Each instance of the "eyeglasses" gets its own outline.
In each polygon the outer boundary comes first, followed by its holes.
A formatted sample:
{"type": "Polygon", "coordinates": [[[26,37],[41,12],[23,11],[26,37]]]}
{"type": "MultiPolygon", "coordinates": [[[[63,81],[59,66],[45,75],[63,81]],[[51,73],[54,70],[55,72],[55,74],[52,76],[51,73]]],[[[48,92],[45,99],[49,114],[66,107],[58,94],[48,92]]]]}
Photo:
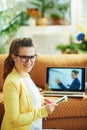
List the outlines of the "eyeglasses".
{"type": "Polygon", "coordinates": [[[16,56],[20,57],[21,62],[25,63],[29,61],[29,58],[31,62],[34,62],[36,60],[37,54],[29,56],[24,55],[20,55],[16,54],[16,56]]]}

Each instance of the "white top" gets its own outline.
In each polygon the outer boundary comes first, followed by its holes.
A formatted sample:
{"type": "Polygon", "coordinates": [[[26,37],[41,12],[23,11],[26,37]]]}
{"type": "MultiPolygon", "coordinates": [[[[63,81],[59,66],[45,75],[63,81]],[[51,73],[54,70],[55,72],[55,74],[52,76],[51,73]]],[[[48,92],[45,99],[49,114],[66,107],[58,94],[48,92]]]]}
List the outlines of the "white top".
{"type": "MultiPolygon", "coordinates": [[[[26,86],[29,91],[30,95],[31,93],[32,101],[32,105],[33,109],[37,109],[41,107],[42,103],[42,97],[38,89],[30,77],[24,77],[23,80],[26,86]]],[[[42,119],[37,119],[39,120],[34,121],[31,126],[30,130],[42,130],[42,119]]]]}

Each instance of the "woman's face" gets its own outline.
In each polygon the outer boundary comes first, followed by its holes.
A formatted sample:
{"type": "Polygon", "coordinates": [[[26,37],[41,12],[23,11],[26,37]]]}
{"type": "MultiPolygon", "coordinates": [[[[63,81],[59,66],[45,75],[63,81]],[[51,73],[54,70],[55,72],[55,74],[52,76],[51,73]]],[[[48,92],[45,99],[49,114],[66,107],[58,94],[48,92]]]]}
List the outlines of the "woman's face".
{"type": "Polygon", "coordinates": [[[14,61],[16,70],[20,73],[25,71],[26,72],[30,72],[34,65],[36,58],[36,54],[35,56],[36,52],[35,54],[35,48],[33,47],[20,47],[19,52],[16,56],[12,54],[12,57],[14,61]]]}
{"type": "Polygon", "coordinates": [[[77,76],[76,74],[72,72],[71,75],[71,76],[74,80],[77,76]]]}

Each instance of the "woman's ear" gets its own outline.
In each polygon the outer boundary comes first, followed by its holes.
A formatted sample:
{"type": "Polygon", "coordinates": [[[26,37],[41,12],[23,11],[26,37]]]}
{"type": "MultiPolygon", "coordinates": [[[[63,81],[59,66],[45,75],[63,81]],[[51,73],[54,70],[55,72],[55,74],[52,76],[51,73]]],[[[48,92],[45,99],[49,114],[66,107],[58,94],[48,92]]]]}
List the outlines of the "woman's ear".
{"type": "Polygon", "coordinates": [[[15,61],[16,57],[13,53],[12,56],[13,61],[15,61]]]}

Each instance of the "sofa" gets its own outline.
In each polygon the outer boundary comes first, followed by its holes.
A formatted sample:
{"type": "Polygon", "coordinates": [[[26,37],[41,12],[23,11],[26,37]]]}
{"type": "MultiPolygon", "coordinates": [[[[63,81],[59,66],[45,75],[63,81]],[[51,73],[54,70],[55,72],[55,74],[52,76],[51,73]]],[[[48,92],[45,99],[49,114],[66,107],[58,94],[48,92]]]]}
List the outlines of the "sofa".
{"type": "MultiPolygon", "coordinates": [[[[55,129],[72,130],[87,130],[87,96],[83,97],[85,98],[81,98],[69,97],[67,102],[64,102],[60,104],[59,105],[54,111],[54,112],[45,119],[44,117],[43,122],[43,128],[46,129],[55,129]]],[[[41,55],[39,54],[36,60],[35,65],[30,73],[31,77],[37,86],[38,87],[42,88],[43,92],[45,90],[46,76],[46,68],[49,67],[53,66],[57,67],[85,67],[86,69],[86,74],[87,72],[87,54],[67,54],[49,55],[41,55]]],[[[0,54],[0,125],[2,120],[4,112],[3,94],[3,69],[4,61],[7,55],[8,54],[0,54]]],[[[47,98],[51,98],[55,100],[60,97],[49,97],[47,98]]],[[[86,77],[86,82],[87,80],[87,75],[86,77]]]]}

